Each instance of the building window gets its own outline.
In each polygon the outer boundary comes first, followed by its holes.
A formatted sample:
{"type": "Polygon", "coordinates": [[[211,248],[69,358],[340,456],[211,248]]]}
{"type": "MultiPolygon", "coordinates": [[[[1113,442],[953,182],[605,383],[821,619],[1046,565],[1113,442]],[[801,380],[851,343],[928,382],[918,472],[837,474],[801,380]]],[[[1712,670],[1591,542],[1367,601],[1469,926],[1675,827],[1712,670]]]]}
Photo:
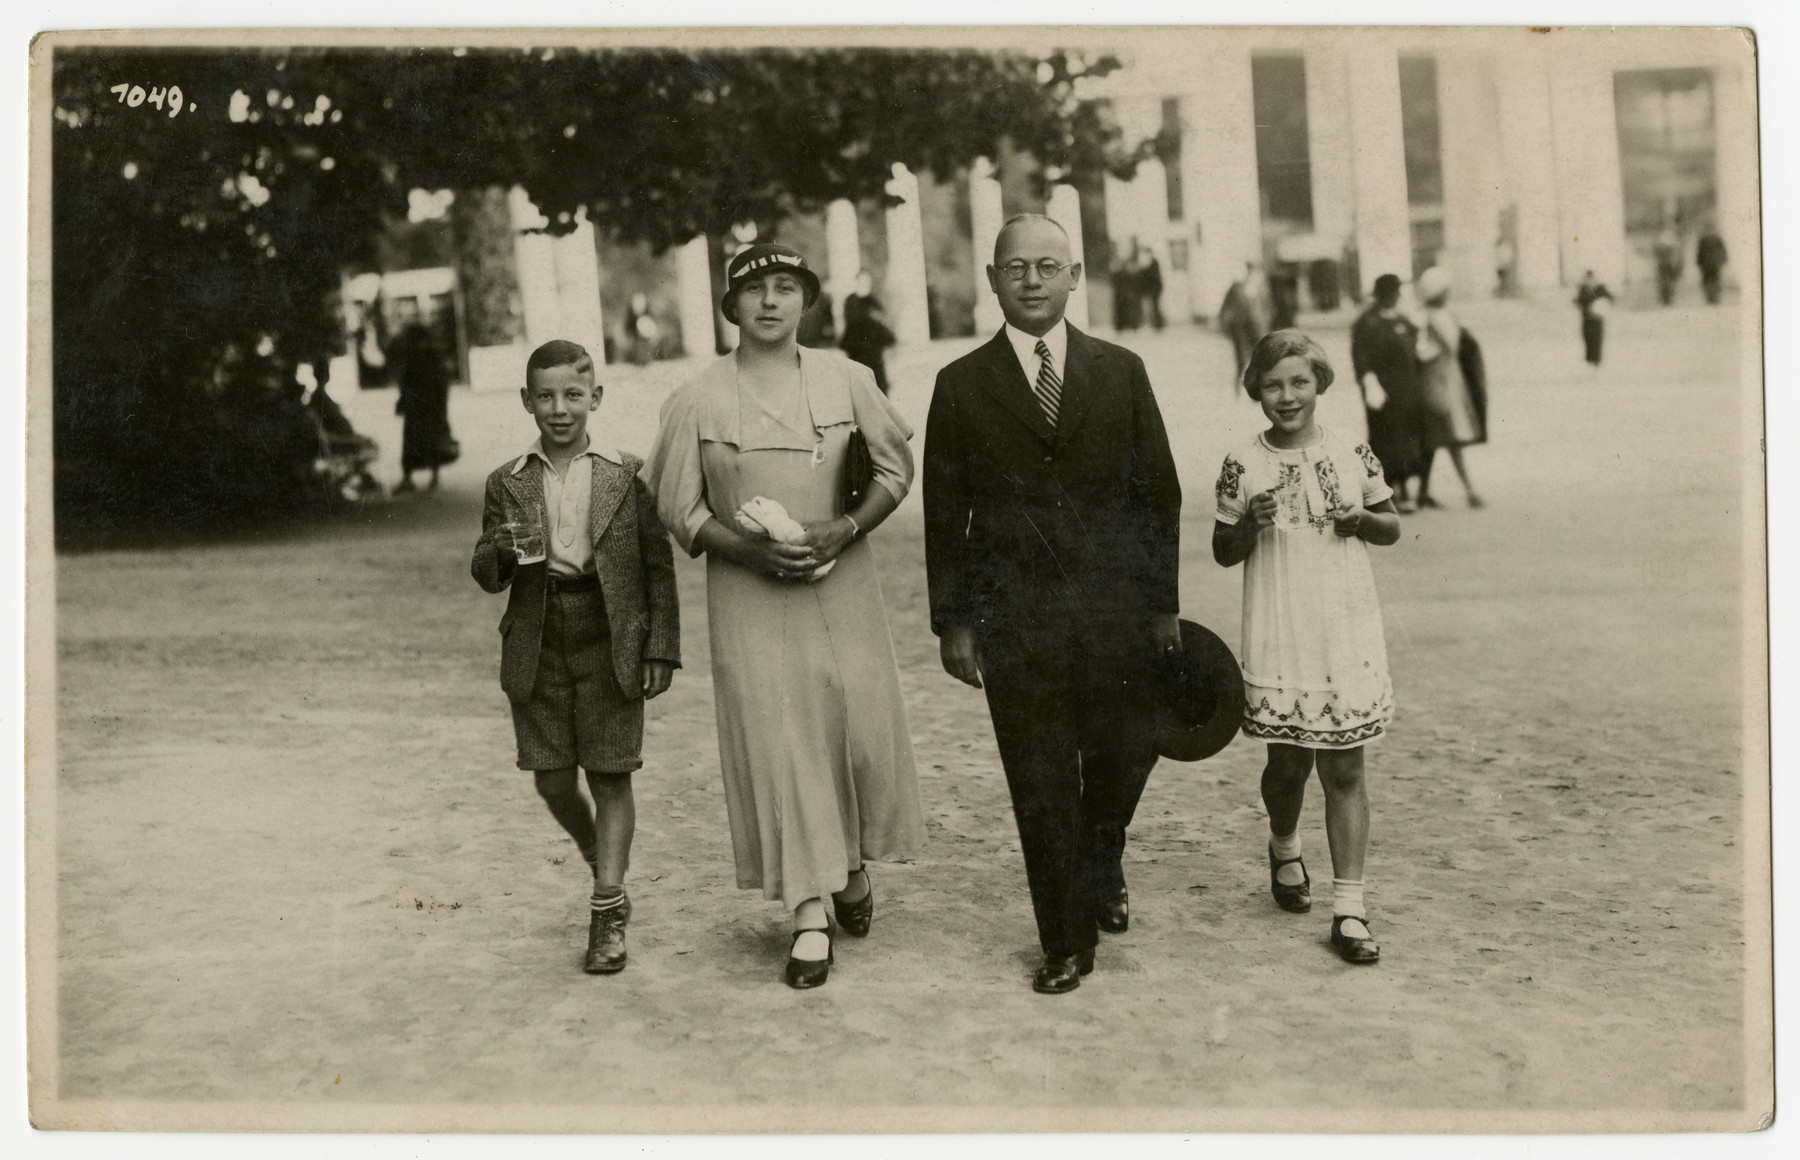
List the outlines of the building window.
{"type": "Polygon", "coordinates": [[[1167,98],[1162,101],[1162,122],[1159,140],[1159,152],[1164,166],[1167,218],[1171,223],[1183,220],[1184,204],[1181,165],[1182,135],[1179,98],[1167,98]]]}
{"type": "Polygon", "coordinates": [[[1261,209],[1265,232],[1278,237],[1290,233],[1311,231],[1313,223],[1304,59],[1295,55],[1257,55],[1252,58],[1253,103],[1261,209]]]}
{"type": "Polygon", "coordinates": [[[1444,244],[1444,186],[1437,65],[1433,57],[1403,56],[1398,61],[1404,156],[1412,234],[1414,276],[1436,263],[1444,244]]]}
{"type": "Polygon", "coordinates": [[[1649,273],[1650,254],[1658,234],[1667,228],[1680,241],[1684,251],[1691,251],[1693,239],[1716,214],[1716,160],[1712,76],[1704,69],[1621,71],[1613,77],[1626,235],[1633,249],[1640,254],[1649,273]]]}

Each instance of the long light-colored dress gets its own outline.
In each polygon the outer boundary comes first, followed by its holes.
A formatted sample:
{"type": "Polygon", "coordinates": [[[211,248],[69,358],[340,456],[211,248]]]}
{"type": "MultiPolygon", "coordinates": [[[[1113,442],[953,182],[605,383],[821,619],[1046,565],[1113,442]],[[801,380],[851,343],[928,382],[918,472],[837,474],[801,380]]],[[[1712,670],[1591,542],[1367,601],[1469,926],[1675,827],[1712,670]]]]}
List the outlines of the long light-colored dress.
{"type": "Polygon", "coordinates": [[[1462,333],[1460,322],[1448,308],[1438,307],[1426,310],[1417,345],[1424,410],[1424,430],[1427,449],[1464,446],[1478,441],[1480,437],[1479,419],[1458,358],[1458,347],[1462,333]]]}
{"type": "MultiPolygon", "coordinates": [[[[707,564],[710,637],[719,746],[739,888],[756,888],[790,908],[844,889],[850,869],[864,861],[907,857],[918,850],[925,834],[912,751],[875,557],[867,540],[857,539],[842,553],[830,574],[813,583],[784,582],[758,574],[712,554],[707,564]]],[[[758,495],[777,501],[801,523],[841,516],[840,485],[850,432],[858,426],[868,442],[878,484],[903,500],[912,482],[911,428],[874,384],[872,372],[837,353],[800,348],[801,386],[792,398],[767,407],[739,388],[735,356],[722,357],[665,401],[657,440],[644,470],[663,522],[681,546],[697,556],[696,534],[715,516],[730,527],[739,505],[758,495]]]]}
{"type": "Polygon", "coordinates": [[[1381,735],[1394,708],[1380,611],[1366,545],[1358,538],[1337,536],[1331,513],[1354,501],[1368,508],[1392,496],[1379,461],[1366,444],[1353,444],[1322,428],[1320,439],[1310,446],[1292,450],[1273,447],[1264,435],[1225,458],[1216,489],[1216,520],[1234,527],[1244,516],[1251,496],[1272,490],[1278,503],[1275,523],[1261,531],[1245,564],[1241,652],[1246,694],[1245,735],[1315,749],[1352,749],[1381,735]]]}

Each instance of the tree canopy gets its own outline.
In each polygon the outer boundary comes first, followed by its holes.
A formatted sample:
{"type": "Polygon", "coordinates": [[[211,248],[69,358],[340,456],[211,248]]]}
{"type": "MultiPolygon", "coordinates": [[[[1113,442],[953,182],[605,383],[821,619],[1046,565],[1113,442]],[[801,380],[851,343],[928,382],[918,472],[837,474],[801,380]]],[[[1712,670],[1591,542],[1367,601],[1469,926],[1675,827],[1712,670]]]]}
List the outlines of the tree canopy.
{"type": "Polygon", "coordinates": [[[574,228],[580,212],[617,238],[665,247],[748,220],[768,223],[839,198],[883,198],[893,162],[947,174],[1009,139],[1052,171],[1130,169],[1136,159],[1099,109],[1077,97],[1078,79],[1116,67],[1111,57],[929,50],[397,49],[168,50],[59,48],[53,67],[53,284],[59,477],[105,483],[96,502],[181,494],[187,512],[202,492],[267,492],[226,418],[266,417],[294,366],[329,355],[339,339],[332,299],[345,269],[369,264],[383,223],[405,214],[409,190],[522,184],[558,232],[574,228]]]}

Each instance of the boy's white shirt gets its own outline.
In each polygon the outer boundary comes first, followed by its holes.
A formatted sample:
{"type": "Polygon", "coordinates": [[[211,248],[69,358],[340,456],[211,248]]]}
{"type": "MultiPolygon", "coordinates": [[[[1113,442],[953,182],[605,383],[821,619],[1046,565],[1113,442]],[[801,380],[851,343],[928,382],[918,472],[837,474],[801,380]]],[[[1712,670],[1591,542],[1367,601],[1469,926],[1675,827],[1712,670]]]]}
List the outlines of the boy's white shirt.
{"type": "Polygon", "coordinates": [[[540,436],[513,467],[515,475],[535,456],[544,462],[545,534],[549,570],[553,575],[573,577],[596,574],[592,545],[585,530],[589,527],[592,481],[592,456],[622,465],[616,449],[602,447],[589,434],[587,447],[573,455],[564,474],[558,474],[540,436]]]}

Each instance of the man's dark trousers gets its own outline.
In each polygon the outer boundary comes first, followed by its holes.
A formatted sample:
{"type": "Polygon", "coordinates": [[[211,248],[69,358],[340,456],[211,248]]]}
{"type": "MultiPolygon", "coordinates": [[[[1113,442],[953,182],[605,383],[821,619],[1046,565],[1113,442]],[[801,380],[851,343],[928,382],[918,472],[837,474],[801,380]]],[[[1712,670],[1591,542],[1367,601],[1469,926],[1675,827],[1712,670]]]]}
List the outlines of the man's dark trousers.
{"type": "MultiPolygon", "coordinates": [[[[1120,864],[1129,824],[1156,759],[1154,722],[1145,684],[1147,668],[1138,654],[1149,647],[1147,639],[1099,642],[1081,639],[1089,634],[1065,631],[1018,636],[996,633],[981,641],[985,692],[1012,800],[1043,950],[1050,955],[1072,955],[1096,945],[1095,906],[1125,887],[1120,864]]],[[[1053,613],[1046,620],[1073,623],[1053,613]]]]}

